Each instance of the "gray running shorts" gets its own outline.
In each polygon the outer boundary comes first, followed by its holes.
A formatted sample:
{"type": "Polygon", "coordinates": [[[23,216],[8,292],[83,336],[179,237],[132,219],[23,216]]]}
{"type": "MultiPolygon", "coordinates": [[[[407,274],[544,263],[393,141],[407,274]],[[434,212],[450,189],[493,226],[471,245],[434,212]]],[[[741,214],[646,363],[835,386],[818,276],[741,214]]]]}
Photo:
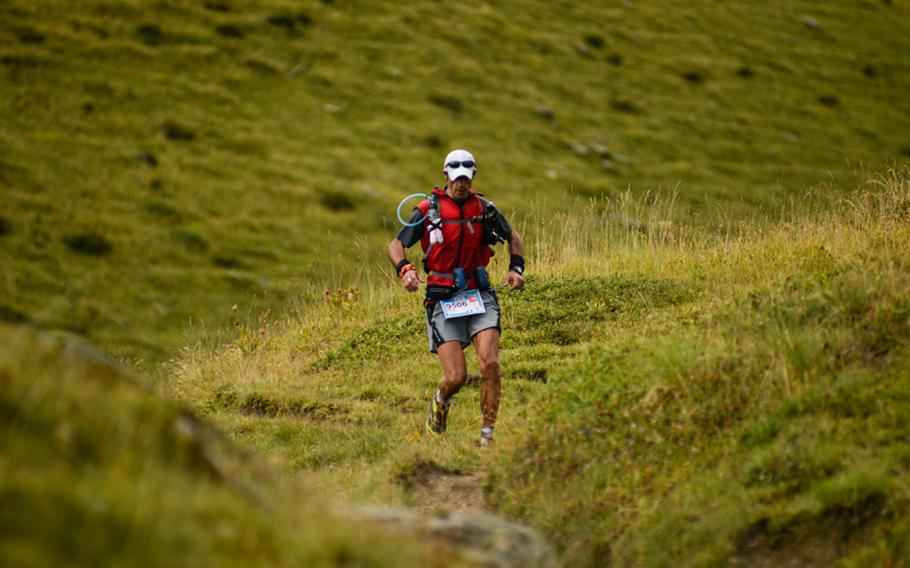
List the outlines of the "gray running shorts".
{"type": "Polygon", "coordinates": [[[473,336],[486,329],[494,328],[501,331],[500,318],[500,310],[495,293],[492,289],[481,291],[481,297],[484,303],[485,313],[457,318],[448,319],[444,317],[442,308],[439,302],[427,306],[427,329],[430,352],[436,353],[439,345],[451,341],[459,341],[463,349],[470,344],[473,336]]]}

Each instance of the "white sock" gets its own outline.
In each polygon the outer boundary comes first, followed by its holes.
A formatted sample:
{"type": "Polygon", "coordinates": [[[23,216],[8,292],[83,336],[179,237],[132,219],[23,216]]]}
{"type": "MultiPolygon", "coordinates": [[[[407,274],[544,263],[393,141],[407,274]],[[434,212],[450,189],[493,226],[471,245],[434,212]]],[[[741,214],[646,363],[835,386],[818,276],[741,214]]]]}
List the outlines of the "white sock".
{"type": "Polygon", "coordinates": [[[481,437],[486,439],[490,439],[494,438],[494,431],[493,427],[488,426],[484,426],[481,430],[481,437]]]}

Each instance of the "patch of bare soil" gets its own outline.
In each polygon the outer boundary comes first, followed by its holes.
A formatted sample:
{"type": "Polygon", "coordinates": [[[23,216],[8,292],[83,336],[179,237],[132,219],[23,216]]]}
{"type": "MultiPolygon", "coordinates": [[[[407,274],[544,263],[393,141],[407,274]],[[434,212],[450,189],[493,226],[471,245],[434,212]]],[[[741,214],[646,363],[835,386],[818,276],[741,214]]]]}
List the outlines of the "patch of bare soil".
{"type": "Polygon", "coordinates": [[[484,476],[482,472],[466,473],[442,466],[430,460],[418,460],[399,471],[395,477],[410,496],[411,506],[407,508],[344,506],[340,512],[348,516],[374,522],[385,531],[417,535],[440,550],[447,550],[456,565],[511,568],[554,568],[559,565],[555,549],[539,534],[529,527],[509,522],[487,512],[482,486],[484,476]]]}
{"type": "Polygon", "coordinates": [[[813,536],[796,543],[792,543],[776,548],[755,548],[742,550],[736,559],[744,566],[759,568],[786,568],[823,567],[834,566],[840,555],[837,545],[830,540],[820,536],[813,536]]]}
{"type": "Polygon", "coordinates": [[[766,521],[758,521],[743,534],[739,543],[736,559],[740,565],[755,568],[780,568],[825,567],[834,565],[841,554],[835,530],[822,534],[794,535],[790,534],[769,534],[766,521]]]}
{"type": "Polygon", "coordinates": [[[419,479],[415,479],[412,491],[412,509],[421,514],[481,513],[486,511],[486,505],[482,489],[483,472],[476,472],[468,474],[462,474],[436,470],[431,472],[425,472],[419,479]]]}

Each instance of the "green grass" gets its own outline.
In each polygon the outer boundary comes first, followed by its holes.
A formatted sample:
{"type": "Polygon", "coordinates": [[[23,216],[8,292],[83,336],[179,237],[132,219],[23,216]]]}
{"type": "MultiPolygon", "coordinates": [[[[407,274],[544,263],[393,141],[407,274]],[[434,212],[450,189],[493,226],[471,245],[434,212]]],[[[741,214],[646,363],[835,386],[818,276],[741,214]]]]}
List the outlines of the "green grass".
{"type": "Polygon", "coordinates": [[[570,565],[598,564],[607,559],[620,565],[710,565],[734,563],[841,562],[849,565],[896,564],[907,561],[908,465],[905,441],[910,423],[908,328],[907,201],[908,182],[905,171],[886,182],[887,195],[859,196],[812,218],[760,231],[754,228],[707,251],[691,251],[670,261],[677,279],[702,292],[696,301],[653,311],[630,330],[593,344],[571,364],[559,366],[544,392],[522,413],[531,431],[516,437],[509,456],[495,465],[490,483],[489,498],[507,514],[532,522],[559,542],[570,565]]]}
{"type": "MultiPolygon", "coordinates": [[[[538,248],[545,256],[532,255],[528,290],[502,293],[504,390],[496,453],[478,451],[479,390],[470,386],[457,396],[445,437],[431,440],[421,433],[426,402],[441,372],[427,353],[418,300],[394,286],[374,286],[358,296],[344,293],[279,320],[238,325],[229,344],[188,347],[169,367],[168,391],[222,426],[230,436],[330,494],[385,504],[411,504],[416,494],[408,473],[428,463],[445,472],[487,472],[485,490],[489,505],[504,515],[536,526],[558,545],[567,564],[670,565],[813,562],[859,565],[906,562],[908,525],[908,356],[908,176],[906,170],[871,179],[842,200],[834,194],[807,196],[778,219],[754,218],[719,230],[657,223],[673,203],[657,195],[614,203],[561,230],[591,237],[561,240],[559,231],[538,248]],[[644,228],[617,221],[616,209],[648,222],[644,228]]],[[[493,273],[499,277],[504,269],[498,256],[493,273]]]]}
{"type": "Polygon", "coordinates": [[[392,211],[399,197],[439,183],[439,160],[450,147],[468,146],[481,162],[478,186],[507,211],[528,215],[527,201],[546,198],[555,212],[564,211],[572,199],[674,187],[695,224],[720,201],[731,215],[748,212],[823,180],[841,182],[863,167],[876,171],[893,160],[905,163],[910,150],[906,27],[910,14],[904,3],[799,1],[777,6],[735,1],[720,6],[665,1],[623,5],[515,1],[442,9],[434,2],[400,3],[251,1],[201,2],[33,3],[16,0],[0,7],[0,80],[2,84],[0,154],[0,293],[0,318],[75,332],[136,363],[166,359],[181,344],[231,320],[233,305],[252,317],[296,299],[301,288],[349,286],[383,269],[382,246],[396,226],[392,211]]]}
{"type": "MultiPolygon", "coordinates": [[[[908,374],[907,166],[910,150],[908,7],[902,3],[865,1],[761,3],[579,3],[520,0],[443,8],[438,3],[294,2],[279,0],[40,3],[12,0],[0,8],[0,320],[11,323],[0,343],[3,501],[1,555],[15,563],[394,563],[397,546],[342,524],[336,530],[312,522],[326,513],[310,493],[405,506],[415,500],[415,471],[485,472],[488,503],[500,513],[543,529],[570,564],[658,565],[802,562],[899,565],[908,559],[908,374]],[[503,293],[505,394],[496,453],[477,452],[479,389],[460,392],[445,439],[427,440],[420,423],[440,369],[426,350],[419,300],[398,290],[383,255],[398,198],[440,182],[439,159],[458,145],[474,150],[482,167],[476,185],[505,210],[526,239],[531,277],[525,293],[503,293]],[[158,378],[150,388],[193,409],[163,400],[71,343],[25,326],[75,334],[158,378]],[[216,423],[229,441],[193,415],[216,423]]],[[[492,269],[498,279],[507,267],[499,254],[492,269]]]]}
{"type": "Polygon", "coordinates": [[[5,327],[0,328],[0,491],[4,505],[0,514],[0,557],[6,565],[212,565],[388,565],[394,562],[432,562],[420,544],[376,532],[370,527],[335,518],[327,524],[327,503],[298,482],[281,476],[174,402],[161,400],[144,385],[84,345],[49,334],[5,327]]]}

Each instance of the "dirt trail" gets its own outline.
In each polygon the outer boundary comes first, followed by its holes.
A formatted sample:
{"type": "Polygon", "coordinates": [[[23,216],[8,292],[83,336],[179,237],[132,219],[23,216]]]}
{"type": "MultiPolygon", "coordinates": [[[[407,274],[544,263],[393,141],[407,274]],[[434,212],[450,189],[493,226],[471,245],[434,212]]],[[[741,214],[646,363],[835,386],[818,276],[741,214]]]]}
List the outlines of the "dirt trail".
{"type": "MultiPolygon", "coordinates": [[[[407,481],[412,499],[410,508],[419,514],[451,514],[455,513],[472,514],[489,512],[484,499],[482,486],[485,472],[461,473],[445,470],[430,462],[425,462],[418,465],[412,475],[407,481]]],[[[469,374],[465,386],[479,388],[483,378],[478,374],[469,374]]]]}
{"type": "Polygon", "coordinates": [[[402,534],[417,535],[440,550],[444,550],[461,564],[473,566],[511,568],[554,568],[559,566],[558,557],[553,547],[534,529],[507,521],[487,511],[483,491],[484,472],[460,473],[445,470],[433,462],[426,461],[420,463],[401,480],[408,488],[411,503],[409,508],[344,506],[342,512],[348,516],[374,522],[384,530],[402,534]]]}
{"type": "Polygon", "coordinates": [[[341,513],[350,517],[375,523],[383,530],[401,534],[416,535],[458,557],[465,565],[490,567],[553,568],[559,565],[555,549],[534,529],[502,519],[487,509],[483,489],[485,471],[462,473],[446,469],[434,462],[428,460],[419,462],[398,478],[410,496],[410,507],[404,508],[345,504],[340,509],[341,513]]]}
{"type": "Polygon", "coordinates": [[[437,470],[425,472],[415,480],[412,496],[412,510],[422,514],[453,513],[469,514],[487,512],[482,487],[484,472],[476,472],[468,474],[459,474],[437,470]]]}
{"type": "MultiPolygon", "coordinates": [[[[499,518],[487,505],[484,493],[485,467],[469,473],[445,467],[430,459],[420,458],[396,476],[396,481],[400,483],[408,497],[408,508],[345,506],[342,513],[360,519],[373,521],[387,531],[417,535],[455,557],[465,565],[489,567],[555,568],[559,563],[555,548],[534,529],[499,518]]],[[[471,376],[469,385],[480,384],[480,376],[471,376]]],[[[480,463],[486,463],[491,456],[488,452],[480,463]]]]}

